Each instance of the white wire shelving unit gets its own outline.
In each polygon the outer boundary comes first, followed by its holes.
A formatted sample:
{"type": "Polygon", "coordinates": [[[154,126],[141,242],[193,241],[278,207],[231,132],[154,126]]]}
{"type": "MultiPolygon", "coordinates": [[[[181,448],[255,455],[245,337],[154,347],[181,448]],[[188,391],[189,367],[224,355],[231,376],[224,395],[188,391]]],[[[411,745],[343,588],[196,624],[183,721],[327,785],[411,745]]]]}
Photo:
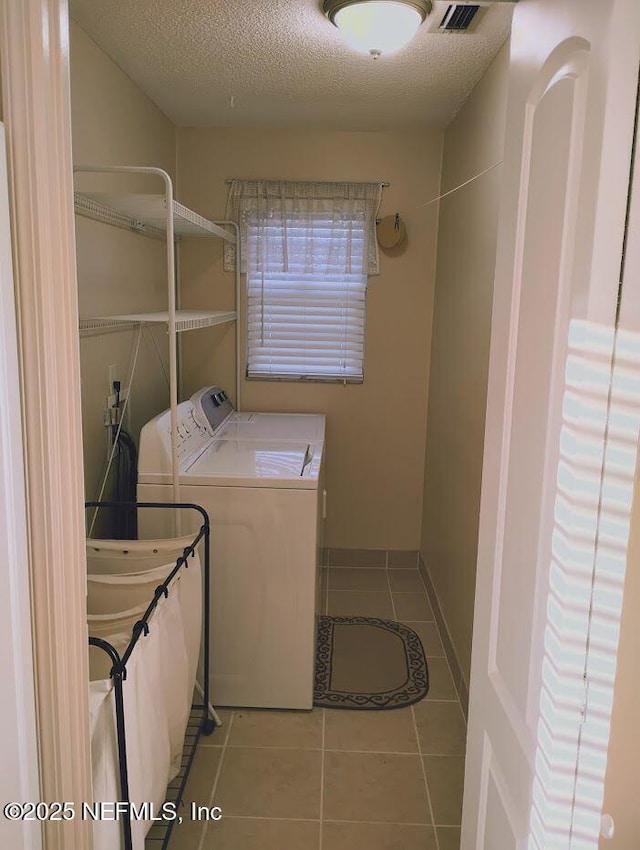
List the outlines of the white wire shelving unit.
{"type": "MultiPolygon", "coordinates": [[[[80,335],[93,335],[142,326],[165,324],[169,335],[169,379],[172,443],[172,478],[174,501],[180,501],[179,472],[177,441],[178,370],[177,357],[177,333],[237,321],[240,298],[239,230],[236,223],[229,221],[211,221],[175,201],[172,180],[166,171],[153,167],[80,165],[74,167],[74,173],[118,173],[156,176],[163,182],[164,192],[160,194],[135,194],[76,192],[74,198],[75,211],[78,215],[166,242],[167,296],[167,311],[89,317],[80,320],[80,335]],[[236,245],[235,311],[198,311],[177,309],[179,298],[176,269],[176,243],[185,238],[218,238],[236,245]]],[[[240,334],[236,324],[236,407],[240,408],[240,334]]]]}

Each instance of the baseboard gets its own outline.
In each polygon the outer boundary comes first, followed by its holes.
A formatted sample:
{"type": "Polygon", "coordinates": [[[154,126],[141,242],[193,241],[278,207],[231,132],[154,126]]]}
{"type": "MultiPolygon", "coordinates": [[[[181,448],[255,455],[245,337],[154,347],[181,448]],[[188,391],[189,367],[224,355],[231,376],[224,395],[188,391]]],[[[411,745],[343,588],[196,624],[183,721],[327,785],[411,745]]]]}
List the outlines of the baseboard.
{"type": "Polygon", "coordinates": [[[342,548],[328,547],[324,549],[323,560],[324,565],[332,567],[362,567],[366,568],[417,569],[419,554],[418,550],[396,550],[353,548],[342,548]]]}
{"type": "Polygon", "coordinates": [[[456,689],[458,693],[463,711],[466,719],[468,713],[469,693],[468,684],[465,679],[446,621],[442,607],[429,573],[421,554],[419,554],[418,563],[420,573],[423,579],[432,608],[434,612],[447,659],[451,669],[456,689]]]}

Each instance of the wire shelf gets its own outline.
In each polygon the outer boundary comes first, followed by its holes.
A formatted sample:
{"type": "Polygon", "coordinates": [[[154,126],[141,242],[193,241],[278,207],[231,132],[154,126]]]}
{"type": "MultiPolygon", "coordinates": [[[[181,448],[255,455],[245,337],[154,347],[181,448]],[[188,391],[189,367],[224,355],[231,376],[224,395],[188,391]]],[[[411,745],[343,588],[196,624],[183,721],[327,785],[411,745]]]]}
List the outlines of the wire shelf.
{"type": "MultiPolygon", "coordinates": [[[[79,320],[80,332],[83,336],[106,332],[130,329],[139,325],[164,324],[169,325],[169,314],[166,310],[160,312],[116,315],[103,317],[93,317],[79,320]]],[[[181,332],[223,324],[235,321],[237,316],[236,311],[192,311],[182,310],[176,312],[176,331],[181,332]]]]}
{"type": "MultiPolygon", "coordinates": [[[[176,813],[186,822],[189,818],[189,813],[185,805],[189,802],[184,799],[186,784],[202,731],[202,722],[203,711],[206,715],[205,705],[193,704],[186,731],[180,769],[179,773],[168,786],[165,801],[174,805],[176,813]]],[[[172,821],[157,822],[147,834],[145,842],[145,850],[165,850],[169,847],[171,835],[176,822],[172,821]]]]}
{"type": "MultiPolygon", "coordinates": [[[[164,195],[133,194],[122,195],[103,193],[75,193],[74,200],[77,214],[115,226],[134,231],[155,238],[164,239],[166,232],[166,199],[164,195]]],[[[174,236],[179,237],[221,238],[226,241],[236,243],[236,234],[201,216],[174,200],[173,210],[174,236]]]]}

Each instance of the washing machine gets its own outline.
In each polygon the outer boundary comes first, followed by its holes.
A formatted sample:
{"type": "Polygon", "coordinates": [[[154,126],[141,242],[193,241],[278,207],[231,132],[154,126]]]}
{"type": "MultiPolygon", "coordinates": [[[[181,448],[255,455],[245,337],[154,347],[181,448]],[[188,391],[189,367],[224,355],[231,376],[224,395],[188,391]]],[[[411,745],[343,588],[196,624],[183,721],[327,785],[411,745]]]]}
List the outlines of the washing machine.
{"type": "MultiPolygon", "coordinates": [[[[210,685],[213,701],[220,706],[308,709],[312,708],[320,559],[326,503],[324,481],[325,419],[323,415],[236,413],[223,389],[209,386],[178,406],[178,451],[181,500],[202,505],[211,518],[211,670],[210,685]]],[[[139,501],[172,501],[170,415],[168,409],[145,425],[140,436],[138,491],[139,501]]],[[[172,515],[166,514],[161,521],[168,526],[160,529],[154,516],[154,528],[142,528],[147,535],[171,532],[172,515]]]]}

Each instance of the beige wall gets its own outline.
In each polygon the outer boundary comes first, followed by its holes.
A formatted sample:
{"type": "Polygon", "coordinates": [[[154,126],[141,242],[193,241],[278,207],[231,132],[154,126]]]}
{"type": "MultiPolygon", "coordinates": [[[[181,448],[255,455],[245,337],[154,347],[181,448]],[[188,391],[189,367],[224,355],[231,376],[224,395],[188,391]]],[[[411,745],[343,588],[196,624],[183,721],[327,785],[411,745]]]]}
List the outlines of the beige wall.
{"type": "MultiPolygon", "coordinates": [[[[76,24],[71,25],[71,78],[73,155],[75,164],[154,165],[175,173],[175,130],[172,124],[95,43],[76,24]]],[[[166,278],[163,243],[76,216],[78,264],[79,308],[81,317],[166,308],[166,278]]],[[[135,335],[127,331],[81,338],[83,433],[85,457],[85,483],[87,499],[96,497],[106,458],[106,435],[103,423],[103,413],[108,392],[108,368],[114,363],[124,387],[135,335]]],[[[159,360],[150,338],[146,334],[142,341],[130,405],[131,417],[125,425],[136,438],[142,423],[168,405],[168,392],[159,360]]],[[[138,178],[90,178],[79,175],[76,181],[77,188],[102,189],[117,187],[146,191],[162,191],[161,183],[138,178]]],[[[166,334],[161,328],[153,332],[166,360],[166,334]]]]}
{"type": "MultiPolygon", "coordinates": [[[[428,413],[421,552],[435,587],[466,682],[469,677],[475,586],[478,523],[496,239],[500,169],[495,170],[441,202],[428,413]]],[[[443,193],[502,159],[509,45],[504,46],[445,134],[442,183],[443,193]]]]}
{"type": "MultiPolygon", "coordinates": [[[[407,222],[408,244],[396,257],[381,256],[381,275],[370,280],[367,305],[365,380],[364,385],[308,384],[242,381],[243,409],[327,413],[328,502],[327,545],[341,547],[417,549],[420,536],[424,443],[437,214],[437,204],[426,208],[418,206],[437,195],[440,186],[441,134],[437,132],[372,133],[227,129],[182,129],[178,131],[179,199],[211,218],[224,218],[227,189],[225,177],[390,181],[391,187],[385,190],[381,215],[399,211],[407,222]]],[[[181,246],[185,306],[226,307],[233,303],[233,275],[221,270],[221,246],[204,243],[181,246]]],[[[184,337],[185,392],[214,381],[234,389],[234,330],[228,328],[197,331],[184,337]]]]}
{"type": "Polygon", "coordinates": [[[640,804],[637,791],[640,787],[640,724],[638,720],[640,701],[640,677],[639,673],[640,643],[640,477],[636,476],[636,483],[625,587],[610,739],[603,811],[612,815],[615,823],[615,834],[612,840],[601,840],[601,850],[634,850],[640,846],[640,804]]]}

